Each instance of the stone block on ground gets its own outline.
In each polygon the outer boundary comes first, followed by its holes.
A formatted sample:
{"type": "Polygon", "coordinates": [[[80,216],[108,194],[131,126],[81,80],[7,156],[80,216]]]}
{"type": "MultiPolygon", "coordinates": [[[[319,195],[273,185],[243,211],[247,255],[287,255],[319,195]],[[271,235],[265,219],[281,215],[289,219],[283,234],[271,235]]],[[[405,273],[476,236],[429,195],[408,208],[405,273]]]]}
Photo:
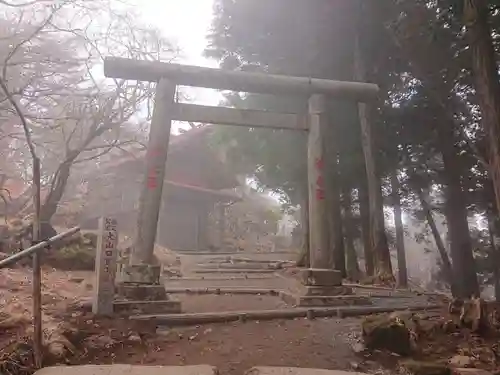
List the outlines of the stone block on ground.
{"type": "Polygon", "coordinates": [[[215,367],[207,365],[185,366],[143,366],[121,365],[88,365],[84,366],[66,366],[50,367],[42,369],[36,372],[35,375],[125,375],[216,375],[218,372],[215,367]]]}
{"type": "Polygon", "coordinates": [[[247,375],[364,375],[364,373],[356,372],[352,372],[337,370],[318,369],[310,368],[284,367],[253,367],[244,374],[247,375]]]}
{"type": "Polygon", "coordinates": [[[348,306],[365,306],[372,305],[371,301],[368,297],[353,295],[320,296],[309,296],[285,292],[280,292],[280,296],[284,302],[290,305],[300,307],[325,307],[348,306]]]}
{"type": "Polygon", "coordinates": [[[428,361],[405,360],[400,362],[400,367],[404,373],[409,373],[415,375],[451,375],[450,369],[443,363],[428,361]]]}
{"type": "Polygon", "coordinates": [[[317,269],[309,268],[300,270],[300,280],[303,285],[310,286],[342,286],[342,277],[341,272],[337,270],[325,269],[317,269]]]}
{"type": "Polygon", "coordinates": [[[408,356],[417,350],[416,335],[417,326],[413,318],[413,314],[409,312],[399,312],[397,313],[385,314],[377,316],[370,316],[365,319],[362,324],[362,333],[365,344],[368,349],[375,350],[388,350],[402,356],[408,356]]]}
{"type": "Polygon", "coordinates": [[[120,277],[120,281],[124,283],[143,284],[156,285],[160,284],[161,269],[161,265],[145,264],[139,264],[135,265],[127,265],[123,267],[120,277]]]}
{"type": "Polygon", "coordinates": [[[117,313],[142,314],[174,314],[181,313],[181,305],[180,301],[170,300],[161,300],[159,301],[115,301],[113,304],[114,312],[117,313]]]}
{"type": "Polygon", "coordinates": [[[168,300],[164,285],[136,285],[123,283],[117,285],[117,292],[118,296],[124,298],[128,300],[140,300],[149,301],[168,300]]]}

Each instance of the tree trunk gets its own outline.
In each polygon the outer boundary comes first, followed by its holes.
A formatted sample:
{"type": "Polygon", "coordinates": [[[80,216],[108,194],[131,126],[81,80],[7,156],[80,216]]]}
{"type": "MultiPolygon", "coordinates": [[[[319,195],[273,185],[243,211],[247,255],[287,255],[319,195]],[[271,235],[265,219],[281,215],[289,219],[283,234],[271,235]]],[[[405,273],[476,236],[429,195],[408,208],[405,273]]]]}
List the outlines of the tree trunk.
{"type": "Polygon", "coordinates": [[[496,245],[495,236],[495,232],[494,217],[491,213],[487,212],[488,227],[488,231],[490,243],[490,252],[491,260],[493,263],[493,279],[495,296],[495,300],[500,303],[500,259],[496,245]]]}
{"type": "Polygon", "coordinates": [[[54,177],[50,192],[46,198],[44,203],[42,207],[41,206],[40,221],[42,223],[49,223],[51,219],[56,212],[59,204],[63,196],[70,176],[72,161],[66,161],[60,165],[60,167],[58,171],[54,177]]]}
{"type": "Polygon", "coordinates": [[[398,283],[400,287],[407,288],[408,284],[407,268],[404,237],[404,230],[402,220],[402,214],[400,194],[400,184],[395,170],[391,175],[392,198],[393,198],[394,215],[396,235],[396,243],[398,267],[398,283]]]}
{"type": "Polygon", "coordinates": [[[462,177],[461,171],[463,170],[457,155],[454,140],[453,126],[443,121],[438,128],[438,137],[441,148],[444,166],[445,198],[445,212],[450,242],[450,250],[453,268],[453,278],[455,282],[456,291],[456,297],[467,298],[474,296],[479,296],[479,286],[477,278],[475,263],[472,251],[472,241],[470,235],[466,202],[461,183],[462,177]]]}
{"type": "Polygon", "coordinates": [[[344,232],[346,251],[346,271],[348,279],[356,282],[360,281],[361,274],[358,262],[358,259],[354,242],[354,226],[352,214],[352,206],[351,191],[348,187],[344,187],[342,196],[343,200],[344,216],[344,232]]]}
{"type": "Polygon", "coordinates": [[[447,191],[445,203],[445,214],[447,222],[450,245],[450,251],[453,262],[453,279],[455,280],[456,292],[456,297],[467,298],[474,296],[479,296],[479,287],[477,279],[475,263],[472,251],[472,242],[470,236],[467,211],[465,205],[465,200],[460,186],[446,186],[447,191]]]}
{"type": "Polygon", "coordinates": [[[366,275],[369,277],[374,275],[374,269],[373,252],[371,246],[370,225],[369,203],[367,186],[366,173],[365,173],[360,184],[359,193],[360,221],[361,220],[363,246],[365,267],[366,275]]]}
{"type": "Polygon", "coordinates": [[[330,248],[333,253],[333,264],[335,269],[341,272],[343,278],[347,277],[346,266],[345,247],[343,233],[341,208],[340,199],[340,179],[338,161],[338,154],[330,155],[329,156],[330,161],[328,170],[329,176],[327,190],[327,203],[330,209],[330,213],[329,217],[330,223],[330,248]]]}
{"type": "Polygon", "coordinates": [[[465,26],[467,27],[467,35],[472,54],[472,69],[475,81],[475,88],[481,109],[483,125],[488,135],[489,149],[489,172],[492,179],[495,193],[497,212],[500,212],[500,87],[497,63],[495,59],[495,54],[489,21],[489,2],[486,0],[463,0],[463,14],[465,26]]]}
{"type": "Polygon", "coordinates": [[[446,279],[452,291],[453,295],[455,295],[455,284],[453,278],[453,271],[451,262],[445,247],[444,243],[438,230],[433,216],[432,211],[427,200],[424,195],[421,188],[416,185],[415,189],[426,218],[428,224],[434,237],[435,243],[441,258],[443,269],[446,279]]]}
{"type": "MultiPolygon", "coordinates": [[[[392,268],[390,252],[386,235],[384,219],[382,194],[380,180],[377,175],[375,163],[375,157],[369,112],[367,104],[363,103],[358,104],[362,143],[367,174],[370,220],[370,238],[374,261],[374,272],[376,277],[383,282],[393,282],[394,278],[392,268]]],[[[366,75],[360,46],[359,35],[355,39],[355,62],[356,80],[362,82],[366,81],[366,75]]]]}
{"type": "Polygon", "coordinates": [[[0,189],[3,189],[5,185],[5,184],[9,179],[9,177],[5,174],[1,174],[0,172],[0,189]]]}
{"type": "Polygon", "coordinates": [[[300,222],[302,237],[301,251],[300,252],[299,258],[296,263],[298,267],[310,267],[309,235],[309,197],[307,189],[303,189],[301,193],[300,214],[300,222]]]}

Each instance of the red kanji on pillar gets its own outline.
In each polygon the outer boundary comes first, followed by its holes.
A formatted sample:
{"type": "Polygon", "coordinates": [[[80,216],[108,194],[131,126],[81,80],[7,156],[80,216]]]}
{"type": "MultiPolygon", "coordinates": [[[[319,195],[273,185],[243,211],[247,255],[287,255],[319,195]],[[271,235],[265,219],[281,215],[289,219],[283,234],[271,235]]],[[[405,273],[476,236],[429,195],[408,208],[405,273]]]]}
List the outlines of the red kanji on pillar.
{"type": "Polygon", "coordinates": [[[325,198],[325,194],[323,189],[319,188],[317,188],[316,191],[316,199],[319,200],[324,200],[325,198]]]}
{"type": "Polygon", "coordinates": [[[147,185],[148,189],[156,189],[157,187],[157,178],[156,171],[153,170],[149,172],[147,181],[147,185]]]}
{"type": "Polygon", "coordinates": [[[325,199],[324,186],[324,179],[322,174],[321,174],[317,177],[316,184],[316,199],[319,200],[323,200],[325,199]]]}
{"type": "Polygon", "coordinates": [[[324,163],[324,159],[322,158],[316,158],[315,161],[315,165],[316,169],[321,171],[322,169],[323,171],[324,163]]]}
{"type": "MultiPolygon", "coordinates": [[[[157,188],[158,187],[158,183],[157,178],[158,174],[156,168],[154,168],[149,171],[148,170],[147,185],[148,189],[152,190],[157,188]]],[[[152,148],[149,152],[147,156],[150,160],[153,160],[161,156],[163,152],[163,147],[159,146],[157,146],[152,148]]]]}
{"type": "Polygon", "coordinates": [[[318,188],[323,188],[324,186],[324,179],[322,175],[319,175],[317,179],[316,184],[318,188]]]}
{"type": "Polygon", "coordinates": [[[150,152],[149,157],[154,158],[158,157],[159,156],[163,153],[163,148],[158,146],[156,147],[154,147],[150,152]]]}

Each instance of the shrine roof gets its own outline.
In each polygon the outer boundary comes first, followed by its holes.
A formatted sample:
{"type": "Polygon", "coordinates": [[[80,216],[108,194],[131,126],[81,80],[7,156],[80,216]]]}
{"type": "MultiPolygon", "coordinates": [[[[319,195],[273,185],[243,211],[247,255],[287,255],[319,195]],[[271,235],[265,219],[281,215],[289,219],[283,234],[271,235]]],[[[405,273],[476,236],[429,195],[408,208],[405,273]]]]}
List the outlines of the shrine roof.
{"type": "MultiPolygon", "coordinates": [[[[228,165],[222,161],[221,157],[208,145],[208,138],[214,127],[210,125],[204,125],[190,130],[175,136],[171,136],[168,152],[168,156],[169,160],[175,159],[178,162],[190,160],[198,161],[204,165],[211,165],[214,172],[212,176],[208,173],[206,186],[197,186],[200,190],[211,191],[233,188],[240,185],[235,175],[230,169],[228,165]],[[216,178],[216,183],[209,184],[208,179],[216,178]],[[217,189],[210,189],[216,186],[217,184],[217,189]]],[[[145,149],[134,153],[128,154],[105,163],[101,167],[100,174],[104,174],[115,173],[120,170],[128,169],[132,170],[144,167],[145,149]]],[[[194,186],[172,177],[165,176],[172,182],[180,186],[194,186]]],[[[186,174],[192,173],[187,167],[185,170],[186,174]]]]}

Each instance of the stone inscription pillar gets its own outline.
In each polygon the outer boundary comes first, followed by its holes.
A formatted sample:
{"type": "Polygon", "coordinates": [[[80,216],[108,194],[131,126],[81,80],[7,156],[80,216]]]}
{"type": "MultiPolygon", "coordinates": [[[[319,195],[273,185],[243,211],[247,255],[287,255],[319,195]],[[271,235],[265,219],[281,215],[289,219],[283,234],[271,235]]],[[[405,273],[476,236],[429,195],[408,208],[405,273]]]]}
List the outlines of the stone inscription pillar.
{"type": "Polygon", "coordinates": [[[113,314],[113,304],[115,292],[115,281],[117,265],[117,252],[118,238],[117,221],[113,218],[105,217],[100,219],[95,262],[95,277],[93,303],[92,310],[94,314],[109,316],[113,314]]]}

